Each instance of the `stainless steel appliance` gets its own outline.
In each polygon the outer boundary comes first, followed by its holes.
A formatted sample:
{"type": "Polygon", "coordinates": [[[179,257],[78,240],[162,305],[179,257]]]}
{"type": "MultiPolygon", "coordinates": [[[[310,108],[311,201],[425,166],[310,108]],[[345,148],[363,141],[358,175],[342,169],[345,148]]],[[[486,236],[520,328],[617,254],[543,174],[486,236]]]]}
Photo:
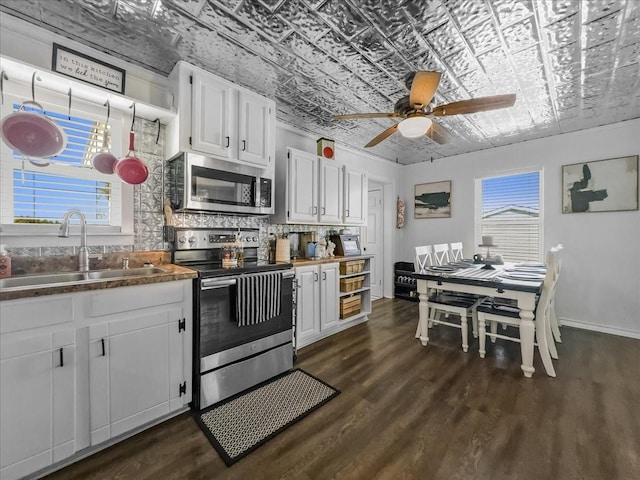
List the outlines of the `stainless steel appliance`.
{"type": "Polygon", "coordinates": [[[294,272],[290,263],[267,263],[258,259],[258,230],[244,229],[234,231],[209,229],[176,229],[174,239],[173,262],[196,270],[198,274],[194,291],[194,336],[193,407],[197,410],[204,408],[292,368],[293,364],[293,286],[294,272]],[[270,293],[278,295],[280,313],[259,323],[240,326],[237,316],[237,304],[238,286],[244,276],[250,276],[262,272],[272,272],[279,276],[279,288],[270,293]],[[233,267],[223,267],[222,257],[226,246],[235,241],[239,233],[244,245],[244,259],[233,267]]]}
{"type": "Polygon", "coordinates": [[[272,171],[228,162],[190,153],[181,153],[168,161],[168,191],[172,208],[177,211],[188,210],[221,212],[239,214],[265,215],[274,213],[272,171]]]}

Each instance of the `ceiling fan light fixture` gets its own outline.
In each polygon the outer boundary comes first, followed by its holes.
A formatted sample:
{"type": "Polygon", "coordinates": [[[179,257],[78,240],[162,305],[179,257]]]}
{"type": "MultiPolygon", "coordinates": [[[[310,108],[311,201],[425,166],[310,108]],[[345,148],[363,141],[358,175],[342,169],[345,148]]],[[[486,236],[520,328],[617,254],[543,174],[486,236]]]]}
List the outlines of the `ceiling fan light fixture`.
{"type": "Polygon", "coordinates": [[[414,138],[422,136],[426,134],[432,123],[432,121],[430,118],[423,116],[414,116],[405,119],[401,121],[398,125],[398,129],[403,136],[409,138],[414,138]]]}

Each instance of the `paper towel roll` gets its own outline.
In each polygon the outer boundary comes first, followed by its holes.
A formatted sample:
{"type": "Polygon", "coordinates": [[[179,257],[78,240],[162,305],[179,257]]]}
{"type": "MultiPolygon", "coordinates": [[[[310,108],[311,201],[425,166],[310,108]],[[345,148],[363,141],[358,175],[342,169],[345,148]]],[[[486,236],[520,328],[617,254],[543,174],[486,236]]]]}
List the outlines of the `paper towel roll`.
{"type": "Polygon", "coordinates": [[[275,256],[276,262],[290,262],[290,243],[289,239],[277,239],[276,244],[276,254],[275,256]]]}

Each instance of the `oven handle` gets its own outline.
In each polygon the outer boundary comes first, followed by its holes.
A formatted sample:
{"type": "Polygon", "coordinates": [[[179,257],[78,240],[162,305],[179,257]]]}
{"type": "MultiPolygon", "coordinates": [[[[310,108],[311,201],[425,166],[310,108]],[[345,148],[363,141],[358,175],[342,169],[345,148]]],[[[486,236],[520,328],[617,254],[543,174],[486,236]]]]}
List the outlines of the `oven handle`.
{"type": "MultiPolygon", "coordinates": [[[[219,288],[223,288],[228,286],[237,284],[236,278],[228,277],[224,278],[204,279],[201,282],[201,290],[206,290],[219,288]]],[[[283,279],[295,277],[295,272],[292,268],[291,270],[286,270],[282,272],[282,277],[283,279]]]]}
{"type": "Polygon", "coordinates": [[[237,284],[236,278],[225,278],[223,279],[206,279],[202,280],[201,285],[201,290],[205,290],[221,288],[227,287],[233,285],[237,284]]]}

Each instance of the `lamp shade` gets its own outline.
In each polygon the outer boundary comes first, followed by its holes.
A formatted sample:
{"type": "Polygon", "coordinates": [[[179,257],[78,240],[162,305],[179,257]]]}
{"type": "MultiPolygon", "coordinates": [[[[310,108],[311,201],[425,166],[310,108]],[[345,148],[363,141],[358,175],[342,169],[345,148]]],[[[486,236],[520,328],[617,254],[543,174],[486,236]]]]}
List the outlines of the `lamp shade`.
{"type": "Polygon", "coordinates": [[[410,117],[403,120],[398,124],[398,128],[400,132],[404,137],[413,138],[425,135],[432,123],[432,120],[426,117],[422,116],[413,116],[415,117],[410,117]]]}

